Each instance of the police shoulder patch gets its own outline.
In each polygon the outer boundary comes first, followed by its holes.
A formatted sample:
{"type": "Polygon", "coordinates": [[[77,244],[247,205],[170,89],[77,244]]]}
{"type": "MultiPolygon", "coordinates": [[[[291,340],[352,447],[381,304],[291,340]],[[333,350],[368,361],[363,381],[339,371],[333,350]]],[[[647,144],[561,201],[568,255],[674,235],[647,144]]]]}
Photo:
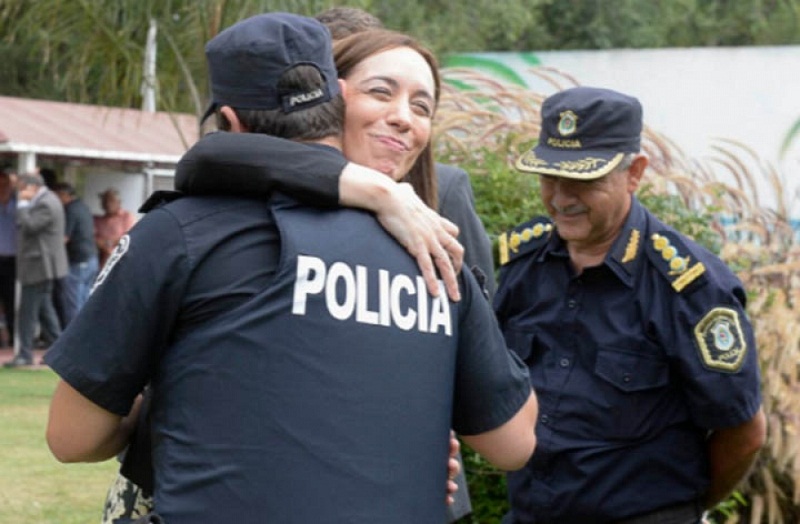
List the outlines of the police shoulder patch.
{"type": "Polygon", "coordinates": [[[688,247],[678,234],[671,231],[661,231],[652,234],[648,240],[647,253],[653,264],[664,277],[668,280],[675,291],[680,293],[692,283],[701,281],[706,270],[704,264],[693,257],[688,247]]]}
{"type": "Polygon", "coordinates": [[[546,217],[537,217],[529,221],[517,226],[511,230],[503,233],[498,237],[499,249],[499,262],[501,266],[526,254],[534,252],[548,240],[554,228],[552,221],[546,217]]]}
{"type": "Polygon", "coordinates": [[[738,312],[730,308],[724,307],[717,307],[710,310],[694,327],[695,338],[703,364],[708,368],[723,371],[735,372],[740,369],[747,351],[747,343],[742,330],[738,312]]]}

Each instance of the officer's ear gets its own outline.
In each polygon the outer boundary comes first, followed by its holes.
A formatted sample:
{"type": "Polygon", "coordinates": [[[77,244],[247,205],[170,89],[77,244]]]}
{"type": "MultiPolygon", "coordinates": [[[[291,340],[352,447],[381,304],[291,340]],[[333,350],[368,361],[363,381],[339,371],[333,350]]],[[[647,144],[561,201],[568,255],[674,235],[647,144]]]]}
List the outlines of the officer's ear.
{"type": "Polygon", "coordinates": [[[346,105],[347,99],[349,95],[348,86],[348,84],[346,80],[340,78],[338,81],[340,92],[346,105]]]}
{"type": "Polygon", "coordinates": [[[247,131],[246,127],[242,124],[237,115],[235,111],[229,106],[222,106],[219,110],[221,117],[227,121],[228,125],[226,130],[231,132],[242,133],[246,133],[247,131]]]}
{"type": "Polygon", "coordinates": [[[628,170],[628,190],[632,195],[638,188],[644,174],[644,172],[648,164],[648,160],[646,156],[642,155],[637,155],[632,162],[628,170]]]}

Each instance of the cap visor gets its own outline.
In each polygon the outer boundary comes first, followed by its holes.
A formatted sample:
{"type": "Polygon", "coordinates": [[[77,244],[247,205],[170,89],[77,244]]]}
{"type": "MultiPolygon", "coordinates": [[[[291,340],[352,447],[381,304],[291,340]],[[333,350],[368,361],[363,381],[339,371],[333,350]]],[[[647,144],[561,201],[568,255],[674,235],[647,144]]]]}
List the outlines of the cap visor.
{"type": "Polygon", "coordinates": [[[523,172],[562,177],[579,180],[592,180],[602,177],[611,172],[620,164],[627,153],[622,152],[582,150],[578,151],[566,151],[537,146],[519,157],[515,164],[516,169],[523,172]]]}

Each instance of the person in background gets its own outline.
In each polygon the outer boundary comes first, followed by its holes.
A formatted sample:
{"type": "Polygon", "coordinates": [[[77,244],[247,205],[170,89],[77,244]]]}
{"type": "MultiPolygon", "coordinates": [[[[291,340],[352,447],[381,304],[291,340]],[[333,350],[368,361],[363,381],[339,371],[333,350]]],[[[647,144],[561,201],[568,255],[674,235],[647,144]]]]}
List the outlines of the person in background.
{"type": "Polygon", "coordinates": [[[325,25],[331,34],[333,41],[335,42],[356,33],[372,29],[382,29],[385,27],[383,23],[379,18],[364,10],[359,8],[344,6],[335,6],[319,13],[314,17],[319,21],[325,25]]]}
{"type": "Polygon", "coordinates": [[[98,195],[100,199],[104,215],[94,216],[94,236],[99,256],[99,267],[103,267],[122,236],[129,231],[136,221],[135,216],[130,212],[122,208],[119,191],[114,188],[109,188],[98,195]]]}
{"type": "Polygon", "coordinates": [[[2,306],[3,322],[7,334],[5,342],[9,345],[14,345],[15,323],[15,306],[17,235],[16,212],[17,203],[16,192],[11,175],[11,171],[5,168],[0,168],[0,306],[2,306]]]}
{"type": "Polygon", "coordinates": [[[537,146],[517,159],[518,170],[540,176],[541,197],[550,217],[537,217],[500,237],[501,273],[494,307],[508,344],[527,364],[540,401],[537,452],[523,470],[508,473],[511,510],[502,523],[525,524],[654,524],[696,524],[705,511],[724,499],[747,473],[765,440],[766,426],[761,400],[758,360],[752,327],[745,312],[746,291],[732,272],[719,258],[655,217],[634,196],[649,160],[640,152],[643,112],[638,99],[609,89],[577,86],[548,96],[541,108],[541,130],[537,146]]]}
{"type": "Polygon", "coordinates": [[[87,299],[98,270],[98,253],[94,236],[94,224],[92,214],[88,207],[76,194],[74,187],[68,183],[56,183],[54,187],[54,191],[64,206],[65,214],[65,241],[69,266],[69,272],[63,280],[58,294],[60,305],[62,328],[67,326],[83,306],[87,299]]]}
{"type": "Polygon", "coordinates": [[[54,169],[47,167],[38,168],[38,173],[43,178],[44,184],[48,189],[52,190],[57,182],[58,177],[56,172],[54,169]]]}
{"type": "MultiPolygon", "coordinates": [[[[114,455],[128,439],[135,396],[151,380],[156,509],[170,524],[214,522],[262,522],[265,517],[283,523],[331,522],[438,523],[445,517],[443,500],[450,423],[475,449],[501,468],[521,467],[533,452],[536,400],[521,362],[507,350],[489,307],[470,272],[460,274],[461,302],[430,296],[413,258],[367,213],[351,210],[317,210],[277,194],[267,206],[261,201],[229,197],[183,197],[154,209],[120,242],[87,304],[48,354],[47,363],[62,376],[52,400],[47,437],[53,453],[63,461],[100,460],[114,455]],[[134,313],[105,320],[110,306],[134,313]],[[89,339],[114,340],[101,354],[89,339]]],[[[207,46],[216,113],[234,132],[277,133],[324,148],[340,148],[344,83],[337,82],[327,30],[313,19],[278,13],[249,18],[221,32],[207,46]]],[[[399,46],[384,52],[394,59],[371,62],[403,87],[405,112],[415,114],[413,137],[402,151],[396,148],[398,168],[425,176],[432,118],[440,86],[432,55],[406,37],[399,46]]]]}
{"type": "Polygon", "coordinates": [[[41,323],[41,329],[46,340],[55,340],[61,332],[59,321],[52,300],[54,282],[66,276],[68,267],[64,238],[65,221],[63,207],[55,194],[46,187],[41,176],[35,173],[19,175],[17,199],[18,248],[17,255],[17,270],[21,288],[18,323],[20,342],[19,353],[7,364],[8,368],[34,365],[33,344],[37,322],[41,323]]]}

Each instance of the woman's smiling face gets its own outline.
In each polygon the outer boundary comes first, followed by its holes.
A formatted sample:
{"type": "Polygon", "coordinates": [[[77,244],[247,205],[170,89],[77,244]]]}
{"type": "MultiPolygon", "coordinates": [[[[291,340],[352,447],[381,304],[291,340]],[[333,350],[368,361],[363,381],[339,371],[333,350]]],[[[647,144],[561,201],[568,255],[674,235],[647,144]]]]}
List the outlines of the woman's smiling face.
{"type": "Polygon", "coordinates": [[[361,61],[346,78],[343,93],[346,107],[343,146],[345,156],[351,161],[370,167],[399,180],[407,174],[431,138],[432,120],[436,106],[434,77],[428,63],[417,51],[407,47],[398,47],[379,52],[361,61]]]}

